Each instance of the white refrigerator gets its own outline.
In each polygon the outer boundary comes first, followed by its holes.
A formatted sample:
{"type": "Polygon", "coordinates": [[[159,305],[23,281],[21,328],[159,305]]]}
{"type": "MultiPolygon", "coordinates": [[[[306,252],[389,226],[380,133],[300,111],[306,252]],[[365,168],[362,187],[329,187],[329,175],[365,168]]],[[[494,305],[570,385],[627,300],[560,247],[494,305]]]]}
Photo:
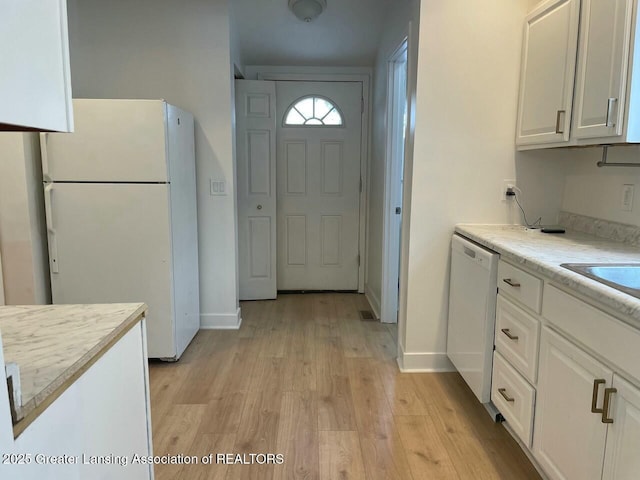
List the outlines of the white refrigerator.
{"type": "Polygon", "coordinates": [[[53,304],[144,302],[149,306],[146,323],[149,358],[178,360],[199,329],[199,296],[196,193],[193,116],[161,100],[112,100],[75,99],[74,104],[75,132],[70,134],[47,133],[41,135],[46,219],[48,234],[53,304]]]}

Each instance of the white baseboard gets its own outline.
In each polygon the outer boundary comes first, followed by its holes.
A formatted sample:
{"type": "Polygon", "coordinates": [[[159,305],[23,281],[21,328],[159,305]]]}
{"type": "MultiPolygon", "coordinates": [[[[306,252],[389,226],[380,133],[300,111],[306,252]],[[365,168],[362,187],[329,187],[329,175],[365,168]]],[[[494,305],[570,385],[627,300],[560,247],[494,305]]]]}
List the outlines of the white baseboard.
{"type": "Polygon", "coordinates": [[[365,285],[365,296],[370,305],[377,320],[380,320],[380,315],[381,309],[380,304],[380,300],[369,287],[368,285],[365,285]]]}
{"type": "Polygon", "coordinates": [[[401,372],[409,373],[432,372],[454,372],[457,371],[445,353],[421,353],[405,352],[400,345],[397,362],[401,372]]]}
{"type": "Polygon", "coordinates": [[[212,330],[216,329],[225,330],[230,330],[239,329],[242,322],[241,311],[239,307],[235,313],[223,314],[200,314],[200,328],[204,330],[212,330]]]}

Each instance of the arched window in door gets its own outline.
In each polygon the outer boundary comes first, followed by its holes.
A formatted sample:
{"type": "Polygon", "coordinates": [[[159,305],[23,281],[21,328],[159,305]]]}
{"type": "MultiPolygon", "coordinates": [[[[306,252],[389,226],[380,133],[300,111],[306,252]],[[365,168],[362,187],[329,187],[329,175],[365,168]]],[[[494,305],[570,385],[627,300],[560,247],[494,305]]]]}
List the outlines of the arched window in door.
{"type": "Polygon", "coordinates": [[[297,100],[288,108],[284,118],[284,126],[344,126],[343,117],[337,106],[331,101],[324,97],[313,95],[303,97],[297,100]]]}

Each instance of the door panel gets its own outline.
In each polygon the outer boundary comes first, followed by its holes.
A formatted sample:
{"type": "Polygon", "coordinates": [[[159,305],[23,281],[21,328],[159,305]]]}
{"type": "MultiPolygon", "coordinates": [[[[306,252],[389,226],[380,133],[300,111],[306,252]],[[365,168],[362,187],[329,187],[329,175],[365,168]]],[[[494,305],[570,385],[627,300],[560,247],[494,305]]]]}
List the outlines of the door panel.
{"type": "Polygon", "coordinates": [[[534,455],[550,478],[557,480],[600,480],[604,455],[607,426],[601,422],[601,416],[591,412],[592,395],[594,387],[594,380],[601,379],[605,381],[604,385],[599,386],[597,407],[602,407],[603,388],[611,385],[613,372],[575,346],[547,328],[543,328],[539,355],[540,359],[534,433],[534,455]]]}
{"type": "Polygon", "coordinates": [[[612,409],[609,413],[609,417],[613,419],[613,423],[609,425],[607,440],[603,480],[636,480],[640,471],[640,427],[640,390],[618,376],[614,375],[613,387],[617,389],[612,402],[612,409]]]}
{"type": "Polygon", "coordinates": [[[286,195],[305,195],[307,190],[306,187],[307,171],[306,164],[307,160],[306,155],[306,142],[287,142],[285,147],[286,163],[286,195]]]}
{"type": "Polygon", "coordinates": [[[322,173],[321,177],[322,185],[321,192],[325,195],[342,195],[343,191],[342,187],[343,183],[343,142],[322,142],[321,154],[322,162],[322,173]]]}
{"type": "Polygon", "coordinates": [[[270,217],[249,217],[249,239],[250,251],[249,264],[250,276],[255,279],[264,278],[269,278],[271,273],[272,266],[270,262],[270,255],[271,247],[270,243],[271,221],[270,217]]]}
{"type": "Polygon", "coordinates": [[[582,0],[581,24],[585,27],[581,30],[580,49],[576,79],[575,110],[576,116],[573,129],[576,138],[622,135],[623,125],[629,45],[633,0],[582,0]]]}
{"type": "Polygon", "coordinates": [[[536,9],[526,18],[521,73],[518,123],[516,143],[522,145],[560,142],[569,140],[569,131],[578,37],[578,29],[580,0],[556,0],[544,4],[536,9]]]}
{"type": "Polygon", "coordinates": [[[285,241],[287,256],[287,266],[305,266],[307,262],[306,259],[306,242],[307,238],[306,233],[307,229],[306,220],[306,216],[302,215],[295,215],[286,217],[286,227],[285,241]]]}
{"type": "Polygon", "coordinates": [[[275,155],[276,148],[275,107],[275,82],[238,80],[235,84],[236,103],[237,181],[238,208],[239,290],[240,300],[272,299],[276,298],[276,211],[275,176],[276,172],[275,155]]]}
{"type": "MultiPolygon", "coordinates": [[[[359,219],[360,207],[360,158],[362,85],[356,82],[277,82],[277,104],[278,116],[277,133],[278,153],[277,164],[278,274],[278,290],[358,290],[359,219]],[[313,95],[329,100],[336,106],[343,118],[342,126],[312,125],[285,126],[284,118],[290,107],[300,99],[313,95]]],[[[328,111],[323,103],[320,117],[328,111]]]]}
{"type": "Polygon", "coordinates": [[[148,353],[151,358],[176,356],[174,336],[172,281],[171,275],[172,257],[169,213],[169,186],[165,184],[48,184],[45,199],[47,210],[47,223],[50,251],[52,299],[55,304],[112,303],[145,302],[149,308],[147,317],[148,353]]]}

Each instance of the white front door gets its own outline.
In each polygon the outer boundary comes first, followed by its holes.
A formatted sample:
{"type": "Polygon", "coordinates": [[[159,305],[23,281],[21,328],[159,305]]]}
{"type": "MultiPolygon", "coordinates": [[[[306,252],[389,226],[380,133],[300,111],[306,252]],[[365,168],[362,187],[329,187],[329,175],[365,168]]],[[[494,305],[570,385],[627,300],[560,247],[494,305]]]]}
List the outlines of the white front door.
{"type": "Polygon", "coordinates": [[[330,82],[278,81],[277,89],[277,290],[358,290],[359,251],[360,171],[362,115],[362,84],[358,82],[330,82]]]}
{"type": "Polygon", "coordinates": [[[275,155],[276,149],[275,142],[276,130],[275,83],[266,81],[236,80],[235,85],[236,109],[238,228],[239,256],[239,300],[276,299],[276,196],[275,192],[276,178],[275,155]]]}

